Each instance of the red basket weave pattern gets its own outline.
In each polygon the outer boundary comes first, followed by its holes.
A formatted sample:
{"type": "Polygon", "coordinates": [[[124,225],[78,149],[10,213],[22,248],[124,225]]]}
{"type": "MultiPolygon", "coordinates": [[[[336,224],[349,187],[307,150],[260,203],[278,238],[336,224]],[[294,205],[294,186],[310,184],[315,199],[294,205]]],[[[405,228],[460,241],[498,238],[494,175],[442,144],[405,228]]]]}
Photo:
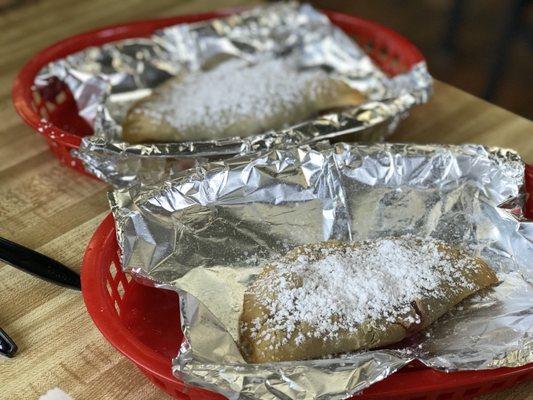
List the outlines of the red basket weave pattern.
{"type": "MultiPolygon", "coordinates": [[[[98,228],[89,244],[83,261],[82,278],[82,288],[85,302],[89,313],[100,331],[118,350],[135,363],[144,374],[156,385],[175,398],[187,400],[224,399],[221,395],[186,385],[171,374],[171,358],[176,354],[183,337],[180,329],[177,293],[152,288],[133,280],[121,271],[113,217],[109,214],[98,228]]],[[[471,398],[482,394],[505,389],[524,381],[533,379],[533,364],[517,368],[502,368],[493,370],[446,373],[427,368],[419,364],[411,364],[400,371],[373,385],[355,399],[360,400],[450,400],[471,398]]],[[[533,193],[533,165],[526,168],[526,193],[533,193]]],[[[529,196],[525,213],[531,220],[533,216],[533,196],[529,196]]]]}
{"type": "MultiPolygon", "coordinates": [[[[71,155],[71,150],[80,147],[81,137],[92,134],[92,128],[79,116],[76,104],[68,88],[60,80],[43,90],[38,90],[33,83],[38,72],[50,62],[62,58],[91,46],[97,46],[114,41],[136,37],[145,37],[151,35],[155,30],[174,24],[195,22],[228,15],[226,11],[198,14],[178,16],[170,18],[141,21],[106,27],[67,38],[43,50],[33,57],[21,70],[15,80],[12,93],[15,109],[27,124],[45,136],[54,155],[64,164],[80,172],[85,172],[80,161],[71,155]]],[[[394,75],[407,71],[409,67],[423,60],[422,55],[414,45],[393,31],[378,24],[352,16],[333,12],[325,12],[333,22],[357,40],[380,67],[390,75],[394,75]]]]}

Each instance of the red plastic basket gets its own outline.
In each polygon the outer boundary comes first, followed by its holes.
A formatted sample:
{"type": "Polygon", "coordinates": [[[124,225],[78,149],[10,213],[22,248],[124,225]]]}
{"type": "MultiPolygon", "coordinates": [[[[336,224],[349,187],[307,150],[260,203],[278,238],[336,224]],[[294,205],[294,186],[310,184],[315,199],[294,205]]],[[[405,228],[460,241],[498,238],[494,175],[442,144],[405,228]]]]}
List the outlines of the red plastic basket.
{"type": "MultiPolygon", "coordinates": [[[[82,266],[82,289],[86,307],[97,327],[111,344],[138,366],[141,371],[155,384],[176,398],[189,400],[224,399],[221,395],[187,385],[171,374],[171,360],[176,354],[183,337],[180,328],[178,298],[176,293],[145,286],[133,280],[121,271],[113,217],[109,214],[101,224],[88,245],[82,266]]],[[[383,400],[387,399],[402,400],[448,400],[469,398],[482,394],[507,388],[523,381],[533,379],[533,364],[517,368],[502,368],[493,370],[444,373],[416,364],[411,364],[382,381],[375,384],[355,398],[359,400],[383,400]]],[[[526,187],[528,193],[533,193],[533,165],[526,169],[526,187]]],[[[533,196],[530,196],[526,211],[528,218],[533,218],[533,196]]]]}
{"type": "MultiPolygon", "coordinates": [[[[56,43],[35,55],[21,70],[15,80],[12,93],[15,109],[28,125],[44,135],[53,153],[61,162],[78,171],[85,173],[82,163],[71,155],[71,150],[80,147],[81,137],[92,134],[92,128],[78,114],[77,106],[68,88],[59,80],[42,91],[34,87],[34,79],[38,72],[50,62],[62,58],[91,46],[97,46],[107,43],[128,38],[149,36],[156,30],[169,25],[201,21],[230,14],[230,10],[199,14],[178,16],[169,18],[140,21],[111,26],[76,35],[56,43]]],[[[379,66],[391,76],[405,71],[411,66],[425,59],[416,47],[403,37],[391,30],[376,23],[353,16],[333,12],[325,11],[331,20],[359,43],[379,66]]]]}

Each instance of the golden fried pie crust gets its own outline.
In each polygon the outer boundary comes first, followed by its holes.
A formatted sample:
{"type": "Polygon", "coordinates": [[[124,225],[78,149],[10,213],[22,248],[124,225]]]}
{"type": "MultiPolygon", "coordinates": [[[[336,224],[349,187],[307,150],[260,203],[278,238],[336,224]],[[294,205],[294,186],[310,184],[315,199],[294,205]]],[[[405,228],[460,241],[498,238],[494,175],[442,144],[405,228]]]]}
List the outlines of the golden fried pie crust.
{"type": "MultiPolygon", "coordinates": [[[[335,354],[386,346],[397,342],[424,329],[467,297],[484,288],[496,284],[498,280],[495,273],[485,262],[478,258],[469,257],[468,263],[474,267],[459,270],[459,278],[453,279],[451,283],[442,283],[440,288],[445,296],[433,296],[429,294],[413,301],[407,314],[399,315],[395,321],[379,320],[362,322],[354,331],[341,331],[335,338],[315,337],[309,334],[313,327],[305,324],[298,325],[287,341],[285,329],[269,332],[269,340],[257,340],[266,328],[266,322],[272,317],[258,297],[258,287],[268,285],[276,264],[267,264],[246,292],[244,298],[244,308],[240,319],[241,323],[240,349],[247,362],[258,363],[313,359],[335,354]],[[418,323],[405,323],[408,315],[417,316],[418,323]],[[252,334],[249,327],[254,325],[259,327],[256,334],[252,334]],[[305,338],[297,343],[296,338],[301,336],[305,338]]],[[[290,251],[282,258],[281,262],[293,262],[302,254],[311,254],[312,259],[321,259],[324,249],[338,251],[365,246],[365,242],[355,242],[349,243],[334,241],[319,242],[298,247],[290,251]]],[[[436,247],[440,253],[445,253],[452,260],[458,261],[467,257],[460,251],[439,241],[436,247]]],[[[305,276],[290,276],[289,281],[294,288],[301,286],[305,276]]],[[[418,246],[416,239],[411,246],[418,246]]],[[[272,297],[277,295],[272,291],[272,297]]]]}
{"type": "Polygon", "coordinates": [[[283,68],[277,72],[270,73],[268,77],[260,69],[262,65],[250,66],[223,74],[215,72],[194,73],[185,77],[179,76],[172,78],[155,89],[151,95],[133,104],[123,122],[123,139],[130,143],[166,142],[221,139],[232,137],[243,137],[285,127],[305,120],[323,111],[361,104],[365,99],[361,93],[340,80],[332,78],[323,71],[313,72],[298,72],[279,63],[272,68],[283,68]],[[269,79],[269,83],[261,86],[257,80],[269,79]],[[305,79],[297,74],[307,74],[305,79]],[[222,85],[216,83],[223,79],[222,85]],[[254,69],[258,69],[257,74],[253,73],[254,69]]]}

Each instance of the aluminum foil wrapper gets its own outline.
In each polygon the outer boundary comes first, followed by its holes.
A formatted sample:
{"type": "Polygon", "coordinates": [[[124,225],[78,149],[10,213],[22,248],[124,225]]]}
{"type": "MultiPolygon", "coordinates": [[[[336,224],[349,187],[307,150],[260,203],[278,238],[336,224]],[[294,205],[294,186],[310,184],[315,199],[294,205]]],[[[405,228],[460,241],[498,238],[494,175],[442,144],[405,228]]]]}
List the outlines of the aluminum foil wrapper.
{"type": "Polygon", "coordinates": [[[174,176],[179,171],[192,166],[195,159],[200,161],[218,159],[254,151],[324,140],[331,137],[343,136],[359,141],[373,142],[384,138],[413,105],[427,101],[433,84],[424,62],[415,65],[406,73],[390,78],[374,64],[361,48],[339,29],[332,25],[327,17],[310,6],[293,3],[281,3],[251,9],[228,17],[196,23],[171,26],[158,31],[148,38],[129,39],[87,49],[51,63],[37,75],[35,83],[38,88],[46,88],[58,79],[66,83],[76,100],[80,115],[94,127],[94,135],[84,138],[77,155],[89,172],[117,187],[124,187],[174,176]],[[331,114],[289,129],[242,138],[157,144],[129,144],[121,140],[121,123],[128,109],[133,102],[150,94],[153,88],[175,75],[190,71],[199,71],[214,67],[231,58],[241,58],[252,62],[269,57],[278,57],[289,52],[296,55],[301,68],[323,68],[365,94],[368,100],[365,104],[342,113],[331,114]]]}
{"type": "Polygon", "coordinates": [[[380,144],[360,146],[338,143],[332,148],[319,151],[306,146],[205,164],[151,190],[136,187],[114,191],[110,197],[124,269],[162,288],[177,290],[180,296],[181,318],[185,339],[174,361],[173,372],[186,381],[221,393],[231,398],[262,399],[338,399],[345,398],[388,376],[414,359],[441,370],[475,370],[518,366],[533,362],[533,223],[523,219],[524,163],[514,151],[475,145],[451,146],[438,145],[380,144]],[[396,348],[358,352],[328,359],[251,365],[244,361],[236,344],[244,291],[263,261],[284,253],[294,246],[330,239],[353,241],[406,234],[435,237],[485,259],[497,272],[501,283],[494,289],[466,300],[423,332],[396,348]]]}

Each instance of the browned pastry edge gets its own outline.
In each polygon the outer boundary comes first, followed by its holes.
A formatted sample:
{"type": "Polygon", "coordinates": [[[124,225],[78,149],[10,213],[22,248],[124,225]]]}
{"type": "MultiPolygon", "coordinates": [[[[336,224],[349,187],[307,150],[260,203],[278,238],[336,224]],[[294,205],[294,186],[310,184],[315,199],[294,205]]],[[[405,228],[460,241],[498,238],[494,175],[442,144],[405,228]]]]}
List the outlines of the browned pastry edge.
{"type": "MultiPolygon", "coordinates": [[[[288,114],[286,109],[284,117],[272,115],[268,124],[264,125],[265,121],[261,122],[252,115],[244,119],[238,120],[220,136],[211,136],[202,130],[195,131],[194,137],[186,132],[182,132],[163,119],[143,112],[144,105],[158,100],[160,96],[165,96],[165,91],[169,91],[171,86],[184,77],[178,76],[170,79],[154,89],[152,94],[132,104],[127,113],[122,124],[122,139],[131,144],[146,143],[167,143],[183,141],[208,140],[239,136],[243,137],[262,133],[274,129],[278,129],[301,122],[325,112],[361,104],[366,100],[365,95],[340,80],[330,78],[329,89],[321,98],[314,102],[303,101],[299,106],[294,108],[294,112],[288,114]],[[302,109],[309,108],[308,112],[302,115],[302,109]]],[[[306,97],[305,92],[301,96],[306,97]]]]}
{"type": "MultiPolygon", "coordinates": [[[[292,335],[288,343],[269,348],[270,344],[277,342],[282,343],[281,338],[287,334],[283,331],[273,332],[273,340],[257,343],[251,335],[250,330],[241,329],[240,344],[241,351],[247,362],[258,363],[313,359],[335,354],[365,349],[371,349],[396,343],[422,330],[431,324],[463,300],[482,289],[498,283],[497,275],[484,261],[478,258],[473,258],[479,268],[463,270],[464,277],[476,286],[472,289],[464,287],[459,291],[451,290],[450,286],[442,285],[443,290],[450,294],[447,299],[429,297],[422,299],[417,299],[412,305],[410,313],[399,318],[397,322],[393,323],[384,321],[360,324],[356,333],[342,332],[336,340],[327,340],[323,338],[307,338],[300,344],[295,346],[295,339],[299,332],[312,329],[311,327],[300,325],[292,335]],[[418,313],[420,323],[405,324],[405,319],[408,315],[415,316],[418,313]]],[[[268,312],[257,299],[252,284],[251,289],[245,293],[243,312],[240,319],[241,327],[251,324],[257,318],[265,322],[269,317],[268,312]]],[[[283,258],[287,261],[293,261],[307,249],[315,250],[323,248],[350,247],[360,246],[362,243],[342,243],[335,240],[298,247],[292,250],[283,258]]],[[[438,245],[438,250],[446,253],[454,259],[459,259],[463,257],[460,251],[450,246],[444,245],[438,245]]],[[[255,280],[257,281],[266,276],[273,266],[267,264],[255,280]]]]}

